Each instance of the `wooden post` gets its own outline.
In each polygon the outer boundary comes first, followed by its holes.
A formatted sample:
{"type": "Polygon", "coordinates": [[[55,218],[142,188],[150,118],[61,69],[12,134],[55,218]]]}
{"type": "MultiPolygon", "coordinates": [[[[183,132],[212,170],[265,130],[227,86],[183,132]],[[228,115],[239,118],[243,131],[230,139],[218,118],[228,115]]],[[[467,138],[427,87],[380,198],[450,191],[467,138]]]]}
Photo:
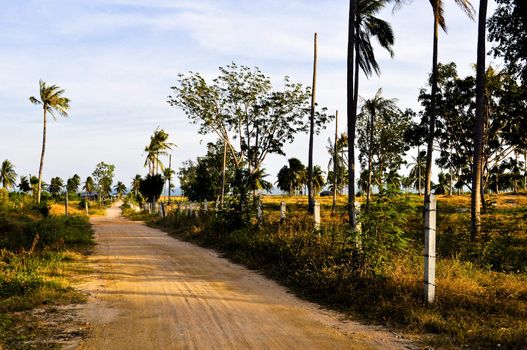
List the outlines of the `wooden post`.
{"type": "Polygon", "coordinates": [[[434,195],[430,194],[425,203],[425,236],[424,259],[424,289],[425,299],[428,304],[432,304],[434,302],[435,294],[435,279],[436,257],[436,199],[434,195]]]}
{"type": "Polygon", "coordinates": [[[316,105],[315,101],[316,97],[316,87],[317,65],[317,55],[318,39],[318,35],[316,32],[314,35],[314,49],[313,72],[313,77],[311,93],[311,105],[310,126],[309,137],[308,172],[308,211],[313,214],[315,198],[313,182],[313,158],[314,136],[314,127],[315,109],[316,105]]]}
{"type": "Polygon", "coordinates": [[[257,218],[259,222],[261,222],[263,218],[262,204],[261,199],[262,198],[258,197],[257,208],[257,218]]]}
{"type": "Polygon", "coordinates": [[[321,220],[320,213],[320,202],[316,201],[314,203],[314,211],[313,213],[315,225],[315,229],[319,229],[320,227],[321,220]]]}
{"type": "Polygon", "coordinates": [[[355,200],[354,205],[354,214],[353,223],[352,223],[355,236],[355,244],[357,248],[361,247],[361,236],[362,230],[361,225],[359,221],[360,215],[360,210],[361,206],[359,202],[355,200]]]}
{"type": "Polygon", "coordinates": [[[286,204],[285,202],[281,202],[280,207],[280,221],[281,221],[285,220],[286,216],[286,204]]]}

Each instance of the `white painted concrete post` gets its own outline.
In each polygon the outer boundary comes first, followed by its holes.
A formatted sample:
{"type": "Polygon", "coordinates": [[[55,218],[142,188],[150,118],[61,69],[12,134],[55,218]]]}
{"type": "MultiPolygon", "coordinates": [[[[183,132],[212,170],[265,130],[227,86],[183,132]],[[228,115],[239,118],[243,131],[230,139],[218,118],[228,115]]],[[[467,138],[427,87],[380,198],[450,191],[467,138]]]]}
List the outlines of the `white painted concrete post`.
{"type": "Polygon", "coordinates": [[[205,200],[203,203],[203,209],[204,213],[207,213],[208,209],[208,202],[205,200]]]}
{"type": "Polygon", "coordinates": [[[280,219],[281,221],[285,220],[286,216],[286,204],[285,202],[281,202],[280,207],[280,219]]]}
{"type": "Polygon", "coordinates": [[[424,259],[424,289],[425,299],[428,304],[433,304],[435,297],[435,280],[436,258],[436,198],[431,194],[425,203],[425,236],[424,259]]]}
{"type": "Polygon", "coordinates": [[[197,203],[193,203],[193,207],[194,211],[193,212],[195,217],[198,217],[199,215],[199,204],[197,203]]]}
{"type": "Polygon", "coordinates": [[[320,227],[321,220],[320,211],[320,202],[316,201],[315,200],[314,207],[314,213],[313,211],[315,225],[315,229],[319,229],[320,227]]]}
{"type": "Polygon", "coordinates": [[[258,221],[262,222],[263,216],[262,205],[261,198],[258,198],[257,207],[257,217],[258,221]]]}

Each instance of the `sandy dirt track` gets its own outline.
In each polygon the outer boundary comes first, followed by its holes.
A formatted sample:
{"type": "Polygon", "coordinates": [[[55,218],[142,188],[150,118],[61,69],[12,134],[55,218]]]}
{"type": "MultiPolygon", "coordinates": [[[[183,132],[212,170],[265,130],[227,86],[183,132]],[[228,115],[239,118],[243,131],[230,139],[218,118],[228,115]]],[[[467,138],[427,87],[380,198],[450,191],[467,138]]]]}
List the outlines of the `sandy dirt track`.
{"type": "Polygon", "coordinates": [[[109,209],[106,217],[92,219],[96,232],[97,247],[90,259],[96,274],[84,288],[92,295],[82,314],[91,325],[87,335],[80,345],[80,349],[334,349],[396,349],[415,348],[406,340],[384,329],[359,324],[293,296],[282,287],[256,273],[218,257],[216,253],[175,239],[160,231],[121,218],[119,207],[109,209]]]}

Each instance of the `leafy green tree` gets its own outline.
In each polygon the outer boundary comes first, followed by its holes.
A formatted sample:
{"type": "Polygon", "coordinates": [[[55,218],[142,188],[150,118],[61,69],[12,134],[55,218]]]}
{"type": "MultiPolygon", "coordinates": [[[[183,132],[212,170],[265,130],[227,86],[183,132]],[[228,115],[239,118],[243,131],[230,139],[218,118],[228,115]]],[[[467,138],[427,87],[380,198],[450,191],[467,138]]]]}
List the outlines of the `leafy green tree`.
{"type": "MultiPolygon", "coordinates": [[[[433,10],[434,24],[433,47],[431,86],[431,103],[429,113],[429,130],[427,144],[427,153],[425,177],[425,201],[431,192],[432,158],[437,114],[436,107],[437,84],[438,74],[438,49],[439,27],[445,32],[447,31],[446,21],[444,17],[444,0],[429,0],[433,10]]],[[[474,19],[474,10],[469,0],[454,0],[457,5],[466,13],[469,18],[474,19]]]]}
{"type": "Polygon", "coordinates": [[[114,189],[117,194],[119,199],[121,199],[123,195],[124,194],[125,194],[127,189],[123,182],[119,181],[118,181],[114,188],[114,189]]]}
{"type": "Polygon", "coordinates": [[[368,184],[366,190],[366,202],[369,203],[373,181],[373,177],[374,165],[377,169],[376,181],[381,188],[384,171],[389,167],[392,168],[398,167],[403,163],[402,156],[404,153],[404,133],[409,123],[409,117],[405,117],[396,105],[396,99],[387,99],[382,96],[382,89],[379,89],[374,97],[363,101],[361,112],[358,117],[358,134],[359,158],[363,167],[368,169],[368,184]]]}
{"type": "Polygon", "coordinates": [[[43,167],[46,143],[47,121],[47,112],[55,119],[56,119],[54,112],[67,118],[68,114],[70,99],[63,97],[64,90],[56,85],[48,85],[42,80],[39,81],[40,100],[32,96],[29,99],[31,103],[42,106],[43,110],[43,139],[39,170],[37,194],[37,202],[40,203],[41,198],[43,167]]]}
{"type": "Polygon", "coordinates": [[[115,166],[111,164],[107,164],[101,161],[96,167],[92,174],[92,176],[96,185],[99,196],[99,201],[110,194],[112,190],[113,177],[114,177],[115,166]]]}
{"type": "Polygon", "coordinates": [[[49,188],[48,189],[51,194],[55,196],[59,195],[62,191],[64,187],[64,181],[59,177],[53,177],[50,182],[49,188]]]}
{"type": "Polygon", "coordinates": [[[14,169],[15,169],[14,165],[8,160],[7,159],[2,162],[2,164],[0,170],[0,184],[1,182],[3,188],[7,189],[14,188],[16,184],[16,181],[17,175],[14,169]]]}
{"type": "MultiPolygon", "coordinates": [[[[260,169],[263,162],[269,154],[283,154],[283,146],[287,143],[291,143],[298,132],[307,132],[308,124],[310,89],[296,83],[291,83],[288,77],[284,77],[284,88],[280,91],[273,91],[270,79],[257,68],[253,69],[245,66],[239,66],[234,63],[225,67],[219,67],[220,75],[209,84],[199,73],[190,73],[186,75],[180,75],[177,84],[171,88],[175,94],[168,99],[169,104],[183,109],[192,123],[200,125],[200,134],[214,133],[226,146],[230,155],[234,169],[239,170],[246,168],[252,174],[260,169]]],[[[315,125],[318,132],[330,118],[325,112],[326,108],[322,108],[315,114],[315,125]]]]}
{"type": "Polygon", "coordinates": [[[75,174],[74,175],[74,176],[68,179],[66,183],[66,187],[68,192],[71,193],[76,193],[79,191],[81,180],[79,175],[75,174]]]}
{"type": "Polygon", "coordinates": [[[27,176],[21,176],[20,179],[18,186],[19,190],[24,193],[29,193],[27,192],[31,191],[31,185],[27,176]]]}
{"type": "MultiPolygon", "coordinates": [[[[220,140],[215,143],[207,143],[207,155],[198,158],[196,162],[190,161],[186,161],[179,170],[178,175],[181,190],[185,196],[192,200],[200,201],[207,200],[215,200],[221,197],[222,187],[223,157],[224,153],[223,144],[220,140]]],[[[228,165],[232,164],[232,157],[227,155],[226,160],[227,165],[225,174],[225,183],[227,192],[229,192],[233,182],[234,174],[234,170],[228,165]]]]}
{"type": "Polygon", "coordinates": [[[141,179],[140,186],[140,191],[143,197],[147,199],[149,203],[155,203],[158,201],[163,189],[164,184],[164,180],[161,174],[157,174],[153,175],[148,174],[144,179],[141,179]]]}

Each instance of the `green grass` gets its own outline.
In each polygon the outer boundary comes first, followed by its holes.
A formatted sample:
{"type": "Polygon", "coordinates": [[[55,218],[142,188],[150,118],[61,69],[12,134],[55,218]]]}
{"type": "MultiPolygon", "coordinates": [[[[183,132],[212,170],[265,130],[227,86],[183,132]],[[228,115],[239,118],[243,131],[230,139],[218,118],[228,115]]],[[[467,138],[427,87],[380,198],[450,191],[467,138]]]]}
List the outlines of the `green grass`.
{"type": "Polygon", "coordinates": [[[21,317],[19,313],[36,308],[50,308],[56,306],[82,302],[86,297],[72,286],[86,268],[82,265],[83,254],[93,246],[93,232],[86,216],[73,216],[67,217],[54,215],[44,216],[40,210],[35,210],[32,205],[16,207],[4,200],[0,205],[0,347],[19,349],[39,347],[39,343],[28,345],[44,331],[31,325],[36,322],[30,316],[21,317]]]}

